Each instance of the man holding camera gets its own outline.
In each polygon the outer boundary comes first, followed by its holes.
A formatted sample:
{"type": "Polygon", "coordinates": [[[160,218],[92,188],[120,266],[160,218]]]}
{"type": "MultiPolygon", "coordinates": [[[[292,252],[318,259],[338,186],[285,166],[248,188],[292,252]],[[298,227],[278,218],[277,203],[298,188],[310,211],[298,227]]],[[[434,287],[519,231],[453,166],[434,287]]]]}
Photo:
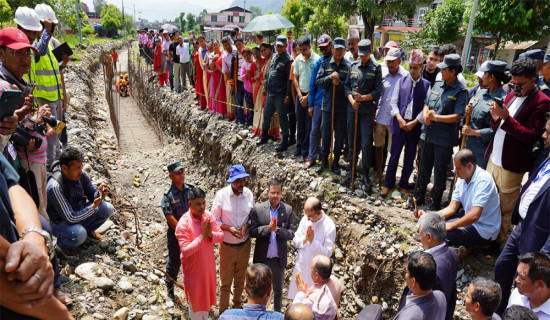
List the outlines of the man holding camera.
{"type": "Polygon", "coordinates": [[[94,240],[100,240],[101,236],[95,231],[101,225],[114,213],[114,206],[102,200],[108,189],[107,185],[101,184],[98,191],[91,182],[87,174],[82,170],[83,164],[83,154],[74,147],[68,147],[62,151],[59,161],[54,163],[52,167],[52,176],[48,182],[47,189],[48,203],[47,210],[51,220],[53,233],[58,239],[58,246],[65,256],[70,259],[78,257],[77,247],[84,243],[88,237],[94,240]]]}

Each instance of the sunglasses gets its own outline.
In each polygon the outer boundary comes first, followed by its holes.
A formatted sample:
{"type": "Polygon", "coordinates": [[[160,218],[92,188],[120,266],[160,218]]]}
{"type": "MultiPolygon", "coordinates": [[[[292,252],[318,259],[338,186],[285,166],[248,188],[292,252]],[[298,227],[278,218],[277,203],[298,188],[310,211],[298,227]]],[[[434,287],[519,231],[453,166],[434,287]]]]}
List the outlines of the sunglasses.
{"type": "Polygon", "coordinates": [[[328,46],[321,46],[323,47],[319,47],[320,52],[324,52],[328,50],[328,46]]]}
{"type": "Polygon", "coordinates": [[[519,92],[521,92],[525,86],[532,82],[532,80],[527,81],[529,82],[523,83],[514,83],[512,80],[509,84],[512,88],[513,86],[514,91],[519,92]]]}

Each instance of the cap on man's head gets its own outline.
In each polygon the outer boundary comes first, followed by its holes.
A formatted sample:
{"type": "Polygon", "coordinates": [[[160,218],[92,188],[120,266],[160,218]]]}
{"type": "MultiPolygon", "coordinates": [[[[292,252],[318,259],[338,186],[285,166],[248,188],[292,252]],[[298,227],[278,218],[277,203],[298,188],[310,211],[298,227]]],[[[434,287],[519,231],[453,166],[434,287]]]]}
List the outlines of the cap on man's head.
{"type": "Polygon", "coordinates": [[[545,64],[549,62],[550,62],[550,54],[546,54],[544,57],[543,62],[543,64],[545,64]]]}
{"type": "Polygon", "coordinates": [[[12,27],[8,27],[0,30],[0,46],[5,46],[12,50],[31,49],[36,52],[39,51],[30,44],[28,39],[26,35],[20,30],[16,28],[12,27]]]}
{"type": "Polygon", "coordinates": [[[184,40],[183,41],[187,43],[188,41],[189,43],[189,39],[188,38],[184,38],[184,40]]]}
{"type": "Polygon", "coordinates": [[[504,72],[506,69],[507,64],[503,61],[496,60],[492,61],[488,61],[482,64],[479,70],[479,71],[484,72],[488,71],[499,72],[504,72]]]}
{"type": "Polygon", "coordinates": [[[227,183],[231,183],[238,179],[247,177],[250,175],[246,173],[245,169],[242,165],[238,164],[240,165],[234,165],[229,168],[229,177],[227,181],[227,183]]]}
{"type": "Polygon", "coordinates": [[[284,36],[281,35],[276,38],[276,47],[277,45],[286,46],[287,44],[287,38],[284,36]]]}
{"type": "Polygon", "coordinates": [[[336,49],[341,48],[345,49],[346,43],[345,39],[341,38],[342,37],[338,37],[334,39],[334,48],[336,49]]]}
{"type": "Polygon", "coordinates": [[[357,29],[350,28],[348,31],[348,35],[347,38],[348,40],[352,39],[356,39],[359,40],[360,38],[360,37],[359,33],[357,29]]]}
{"type": "Polygon", "coordinates": [[[362,39],[358,44],[358,51],[360,56],[370,55],[371,49],[371,43],[370,39],[362,39]]]}
{"type": "Polygon", "coordinates": [[[180,162],[178,161],[177,161],[170,163],[167,167],[169,172],[173,172],[176,173],[183,168],[180,162]]]}
{"type": "Polygon", "coordinates": [[[401,53],[399,49],[397,48],[391,48],[387,53],[384,59],[384,61],[392,61],[400,58],[401,57],[401,53]]]}
{"type": "Polygon", "coordinates": [[[418,65],[424,64],[423,63],[423,59],[424,61],[423,55],[423,51],[420,49],[413,49],[411,52],[409,61],[409,65],[413,64],[418,65]]]}
{"type": "Polygon", "coordinates": [[[163,32],[161,33],[165,34],[169,34],[169,31],[167,30],[163,30],[163,32]]]}
{"type": "Polygon", "coordinates": [[[545,52],[541,49],[534,49],[525,52],[519,55],[519,58],[529,58],[535,60],[543,60],[545,52]]]}
{"type": "Polygon", "coordinates": [[[292,30],[287,30],[287,35],[288,33],[292,34],[292,30]]]}
{"type": "Polygon", "coordinates": [[[476,77],[481,79],[482,78],[484,73],[487,70],[482,71],[483,68],[487,68],[486,67],[488,63],[488,61],[485,62],[481,65],[479,69],[475,74],[476,77]]]}
{"type": "Polygon", "coordinates": [[[398,46],[396,42],[394,41],[388,41],[385,45],[384,47],[387,48],[398,48],[398,46]]]}
{"type": "Polygon", "coordinates": [[[449,54],[445,56],[443,62],[437,64],[437,67],[441,69],[446,68],[452,66],[457,66],[461,65],[461,59],[459,55],[457,54],[449,54]]]}
{"type": "Polygon", "coordinates": [[[318,40],[318,47],[323,47],[329,45],[332,40],[330,36],[326,34],[324,34],[320,36],[318,40]]]}

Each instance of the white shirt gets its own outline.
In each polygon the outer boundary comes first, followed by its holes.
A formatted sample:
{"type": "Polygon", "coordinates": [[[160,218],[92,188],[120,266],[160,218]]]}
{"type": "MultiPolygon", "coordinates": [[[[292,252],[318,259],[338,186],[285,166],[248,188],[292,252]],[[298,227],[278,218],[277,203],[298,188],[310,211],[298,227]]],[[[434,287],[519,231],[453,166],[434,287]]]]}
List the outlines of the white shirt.
{"type": "MultiPolygon", "coordinates": [[[[536,197],[540,190],[550,178],[550,173],[547,172],[546,174],[541,176],[537,181],[533,180],[527,189],[523,194],[520,200],[519,213],[522,219],[525,219],[528,209],[532,202],[535,197],[536,197]]],[[[549,160],[544,163],[550,162],[549,160]]],[[[541,171],[542,174],[542,168],[541,171]]]]}
{"type": "Polygon", "coordinates": [[[180,63],[185,63],[189,62],[190,58],[189,51],[189,44],[184,42],[183,45],[178,45],[176,48],[176,54],[177,56],[178,54],[180,63]]]}
{"type": "Polygon", "coordinates": [[[293,246],[298,249],[296,261],[288,293],[288,299],[294,299],[298,291],[296,284],[296,273],[300,272],[301,277],[307,282],[310,287],[314,284],[310,273],[311,261],[315,256],[321,254],[330,257],[333,252],[336,234],[336,227],[332,219],[323,212],[323,216],[316,222],[310,222],[305,214],[302,218],[292,241],[293,246]],[[310,244],[309,242],[303,243],[309,226],[311,226],[314,232],[314,239],[310,244]]]}
{"type": "Polygon", "coordinates": [[[520,294],[517,288],[515,288],[512,293],[509,300],[507,308],[513,305],[518,305],[526,307],[530,309],[537,315],[539,320],[550,320],[550,299],[547,300],[541,305],[538,308],[532,309],[530,305],[529,298],[525,296],[520,294]]]}
{"type": "MultiPolygon", "coordinates": [[[[501,130],[502,121],[501,119],[501,123],[498,128],[495,134],[493,144],[493,148],[491,153],[490,160],[496,165],[502,167],[502,151],[505,137],[506,133],[502,128],[501,130]]],[[[510,116],[514,117],[517,111],[523,102],[527,97],[517,97],[512,104],[508,108],[510,116]]]]}
{"type": "Polygon", "coordinates": [[[162,44],[162,51],[167,52],[169,51],[169,47],[172,42],[173,41],[167,40],[165,40],[162,44]]]}
{"type": "MultiPolygon", "coordinates": [[[[462,73],[459,73],[456,79],[464,85],[464,88],[467,88],[467,84],[466,80],[463,75],[462,73]]],[[[441,72],[439,72],[436,77],[436,81],[440,81],[442,80],[442,76],[441,72]]]]}
{"type": "MultiPolygon", "coordinates": [[[[392,94],[390,104],[391,108],[390,113],[393,118],[396,114],[400,113],[398,105],[399,99],[400,87],[401,81],[398,81],[396,84],[392,94]]],[[[403,118],[406,120],[412,120],[413,98],[414,98],[411,94],[411,100],[407,106],[405,114],[403,118]]],[[[413,84],[411,91],[415,90],[415,87],[422,78],[423,77],[419,77],[416,81],[411,77],[413,84]]],[[[422,112],[420,112],[416,118],[422,124],[422,112]]]]}
{"type": "MultiPolygon", "coordinates": [[[[222,224],[237,228],[241,227],[249,222],[250,213],[255,204],[252,192],[246,187],[244,187],[243,192],[238,196],[234,194],[230,183],[229,185],[221,189],[217,192],[213,202],[211,212],[216,220],[220,228],[222,224]]],[[[247,239],[249,235],[246,232],[241,239],[234,236],[228,231],[224,231],[224,242],[232,244],[236,244],[241,243],[247,239]]]]}

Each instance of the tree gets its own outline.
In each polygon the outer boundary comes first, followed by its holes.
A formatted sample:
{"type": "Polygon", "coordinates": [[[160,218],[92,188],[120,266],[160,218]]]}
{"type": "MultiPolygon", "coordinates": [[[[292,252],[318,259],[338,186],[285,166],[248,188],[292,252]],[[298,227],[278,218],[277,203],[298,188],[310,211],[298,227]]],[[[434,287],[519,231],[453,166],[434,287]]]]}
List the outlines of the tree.
{"type": "Polygon", "coordinates": [[[185,14],[184,12],[180,12],[179,16],[174,19],[174,21],[179,23],[179,27],[181,32],[183,32],[185,29],[186,25],[185,14]]]}
{"type": "MultiPolygon", "coordinates": [[[[76,0],[57,0],[52,6],[56,14],[57,19],[61,22],[65,24],[74,31],[78,33],[78,20],[76,12],[76,0]]],[[[81,5],[80,10],[82,33],[83,35],[87,35],[92,34],[94,30],[88,18],[81,5]]]]}
{"type": "Polygon", "coordinates": [[[308,2],[301,0],[286,0],[284,5],[280,13],[287,18],[291,22],[295,25],[294,32],[294,37],[296,38],[302,34],[303,30],[310,18],[314,13],[313,9],[308,2]]]}
{"type": "Polygon", "coordinates": [[[422,28],[428,38],[439,44],[452,43],[456,41],[462,36],[462,32],[460,29],[463,25],[463,17],[466,7],[466,5],[463,0],[446,0],[435,9],[427,13],[424,18],[425,25],[422,28]]]}
{"type": "Polygon", "coordinates": [[[475,18],[474,28],[483,33],[489,33],[496,37],[496,43],[492,58],[495,58],[499,50],[504,46],[507,41],[514,41],[516,42],[542,39],[549,34],[548,26],[550,26],[550,3],[546,0],[532,0],[528,1],[516,0],[479,0],[478,11],[475,18]]]}
{"type": "Polygon", "coordinates": [[[131,15],[127,14],[125,14],[124,17],[124,26],[125,30],[129,33],[132,28],[133,24],[133,17],[131,15]]]}
{"type": "Polygon", "coordinates": [[[313,10],[313,15],[310,16],[309,21],[306,25],[309,32],[314,35],[318,36],[324,33],[330,34],[332,38],[339,37],[346,37],[348,29],[348,24],[344,16],[345,15],[338,15],[333,12],[332,13],[327,5],[323,7],[315,7],[313,10]]]}
{"type": "Polygon", "coordinates": [[[103,6],[101,14],[101,20],[102,28],[107,30],[115,31],[121,28],[122,24],[122,14],[120,10],[115,5],[111,4],[107,4],[103,6]]]}
{"type": "Polygon", "coordinates": [[[2,25],[6,22],[10,21],[12,18],[13,17],[13,13],[10,6],[6,0],[0,0],[0,24],[2,25]]]}
{"type": "Polygon", "coordinates": [[[99,18],[101,16],[101,12],[103,7],[106,3],[106,1],[104,0],[93,0],[94,11],[99,18]]]}
{"type": "Polygon", "coordinates": [[[191,13],[187,13],[186,18],[187,21],[186,26],[186,31],[192,31],[194,28],[196,24],[195,16],[191,13]]]}
{"type": "Polygon", "coordinates": [[[201,22],[204,22],[205,15],[208,13],[206,9],[202,9],[204,10],[199,13],[199,18],[201,22]]]}
{"type": "Polygon", "coordinates": [[[251,19],[253,19],[258,16],[261,16],[262,14],[262,9],[260,7],[256,6],[252,6],[248,9],[253,13],[251,15],[251,19]]]}

